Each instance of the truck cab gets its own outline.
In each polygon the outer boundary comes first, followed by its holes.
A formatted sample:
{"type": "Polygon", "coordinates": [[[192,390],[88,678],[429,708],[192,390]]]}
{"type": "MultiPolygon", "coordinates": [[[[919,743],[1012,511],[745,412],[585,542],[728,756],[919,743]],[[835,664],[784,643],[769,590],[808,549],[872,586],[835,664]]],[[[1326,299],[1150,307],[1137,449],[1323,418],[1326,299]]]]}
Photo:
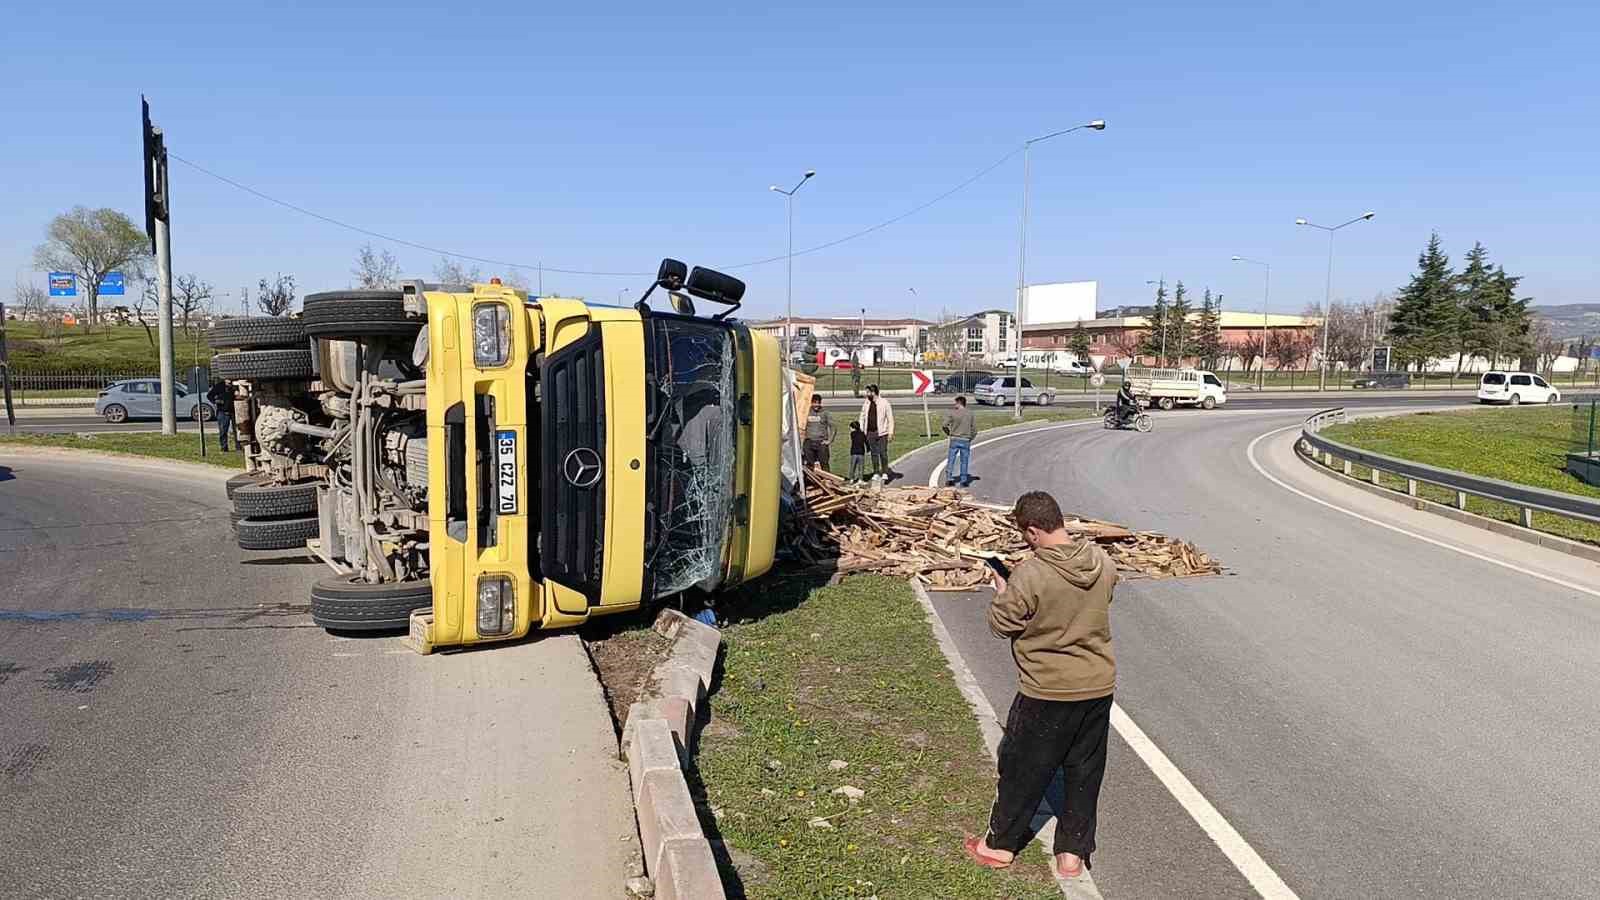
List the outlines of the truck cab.
{"type": "Polygon", "coordinates": [[[413,615],[413,641],[428,646],[520,637],[530,630],[577,625],[592,616],[635,609],[644,602],[690,589],[716,590],[762,574],[772,565],[776,537],[781,389],[777,342],[736,322],[635,308],[603,308],[564,298],[529,301],[508,288],[478,285],[470,293],[428,293],[429,466],[443,502],[430,503],[433,610],[413,615]]]}

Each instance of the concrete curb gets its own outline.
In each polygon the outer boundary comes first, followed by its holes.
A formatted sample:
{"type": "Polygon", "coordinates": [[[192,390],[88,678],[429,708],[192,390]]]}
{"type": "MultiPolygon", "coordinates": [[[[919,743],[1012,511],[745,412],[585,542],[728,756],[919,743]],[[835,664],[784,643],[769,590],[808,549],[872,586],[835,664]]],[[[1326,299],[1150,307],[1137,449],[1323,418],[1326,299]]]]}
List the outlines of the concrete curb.
{"type": "Polygon", "coordinates": [[[621,755],[628,763],[646,872],[653,881],[654,896],[663,900],[722,900],[726,897],[709,840],[703,830],[683,771],[693,753],[694,729],[712,681],[721,641],[720,631],[672,609],[663,609],[653,628],[674,644],[652,675],[659,696],[630,705],[620,743],[621,755]]]}
{"type": "Polygon", "coordinates": [[[1600,563],[1600,548],[1547,533],[1494,519],[1387,488],[1335,471],[1307,456],[1301,446],[1302,442],[1296,437],[1295,454],[1303,463],[1335,480],[1377,496],[1397,502],[1417,510],[1428,512],[1523,542],[1600,563]]]}

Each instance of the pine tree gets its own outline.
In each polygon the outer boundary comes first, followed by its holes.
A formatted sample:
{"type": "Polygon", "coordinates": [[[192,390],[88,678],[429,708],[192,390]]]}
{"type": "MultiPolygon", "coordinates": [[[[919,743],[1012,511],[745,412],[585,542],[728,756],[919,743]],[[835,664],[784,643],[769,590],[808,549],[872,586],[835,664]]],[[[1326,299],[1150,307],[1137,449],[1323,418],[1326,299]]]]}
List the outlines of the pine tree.
{"type": "Polygon", "coordinates": [[[1194,338],[1196,354],[1208,370],[1216,368],[1223,351],[1221,329],[1220,294],[1214,299],[1208,287],[1203,294],[1202,305],[1196,325],[1194,338]]]}
{"type": "MultiPolygon", "coordinates": [[[[1456,279],[1456,289],[1459,318],[1457,333],[1457,354],[1486,355],[1493,347],[1493,324],[1497,311],[1494,304],[1492,267],[1487,264],[1487,251],[1479,241],[1465,257],[1466,266],[1456,279]]],[[[1458,357],[1457,375],[1460,371],[1460,361],[1458,357]]],[[[1498,364],[1491,362],[1491,367],[1498,364]]]]}
{"type": "Polygon", "coordinates": [[[1450,354],[1459,320],[1454,292],[1454,278],[1447,255],[1442,251],[1438,234],[1434,233],[1418,259],[1418,269],[1406,287],[1399,292],[1391,318],[1390,333],[1394,341],[1394,356],[1404,364],[1417,363],[1424,366],[1431,359],[1450,354]]]}
{"type": "Polygon", "coordinates": [[[1491,280],[1491,290],[1494,327],[1490,335],[1497,366],[1500,356],[1526,356],[1531,348],[1532,318],[1530,310],[1531,298],[1516,298],[1516,291],[1522,276],[1511,276],[1501,267],[1496,267],[1491,280]]]}
{"type": "Polygon", "coordinates": [[[1180,279],[1175,285],[1172,305],[1168,312],[1170,323],[1168,335],[1168,349],[1171,360],[1180,365],[1186,356],[1193,332],[1189,317],[1194,312],[1187,298],[1184,284],[1180,279]]]}
{"type": "Polygon", "coordinates": [[[1166,292],[1164,283],[1159,285],[1155,297],[1154,307],[1148,319],[1149,327],[1138,349],[1139,355],[1156,357],[1158,366],[1165,365],[1165,361],[1162,357],[1168,343],[1163,338],[1170,335],[1170,318],[1166,292]]]}
{"type": "Polygon", "coordinates": [[[1068,341],[1068,349],[1082,362],[1087,365],[1093,365],[1090,354],[1091,344],[1089,334],[1085,329],[1083,321],[1079,320],[1068,341]]]}

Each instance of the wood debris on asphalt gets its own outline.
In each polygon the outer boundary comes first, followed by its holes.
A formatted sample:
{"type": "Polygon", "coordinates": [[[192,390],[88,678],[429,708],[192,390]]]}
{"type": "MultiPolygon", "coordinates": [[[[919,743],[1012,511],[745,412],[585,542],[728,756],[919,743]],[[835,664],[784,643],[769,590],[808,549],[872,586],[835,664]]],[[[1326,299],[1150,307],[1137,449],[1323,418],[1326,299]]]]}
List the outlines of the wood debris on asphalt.
{"type": "MultiPolygon", "coordinates": [[[[915,579],[928,590],[968,591],[989,583],[985,558],[997,558],[1011,567],[1030,552],[1005,512],[976,504],[960,489],[853,485],[841,477],[813,468],[806,469],[806,497],[801,514],[790,518],[782,543],[794,557],[813,564],[836,563],[837,573],[870,572],[915,579]]],[[[1065,525],[1070,533],[1091,539],[1104,548],[1125,578],[1163,578],[1221,574],[1222,566],[1191,543],[1152,532],[1131,530],[1123,526],[1068,514],[1065,525]]]]}

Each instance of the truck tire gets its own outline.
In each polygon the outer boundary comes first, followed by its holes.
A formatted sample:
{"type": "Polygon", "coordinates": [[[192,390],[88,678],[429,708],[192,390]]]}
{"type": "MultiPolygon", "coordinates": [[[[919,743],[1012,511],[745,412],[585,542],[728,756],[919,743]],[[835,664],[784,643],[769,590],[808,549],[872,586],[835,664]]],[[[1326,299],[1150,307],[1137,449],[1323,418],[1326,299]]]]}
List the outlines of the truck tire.
{"type": "Polygon", "coordinates": [[[265,480],[259,475],[252,473],[242,473],[231,477],[227,481],[225,487],[227,498],[232,499],[240,488],[249,485],[261,484],[265,480]]]}
{"type": "Polygon", "coordinates": [[[1175,405],[1175,401],[1170,397],[1159,398],[1158,407],[1164,411],[1169,411],[1173,409],[1175,405]]]}
{"type": "Polygon", "coordinates": [[[222,320],[209,331],[209,344],[214,349],[242,349],[293,348],[303,345],[306,337],[302,320],[282,317],[244,317],[222,320]]]}
{"type": "Polygon", "coordinates": [[[1201,405],[1204,410],[1212,410],[1215,408],[1216,404],[1215,398],[1211,396],[1207,396],[1202,400],[1201,405]]]}
{"type": "Polygon", "coordinates": [[[305,332],[312,336],[338,339],[374,336],[391,336],[414,337],[426,321],[421,317],[408,315],[405,311],[401,292],[372,290],[329,292],[308,295],[304,302],[305,332]]]}
{"type": "Polygon", "coordinates": [[[219,354],[213,358],[211,365],[211,377],[223,380],[273,381],[278,380],[308,380],[313,377],[311,353],[308,349],[280,349],[243,351],[219,354]]]}
{"type": "Polygon", "coordinates": [[[317,512],[317,493],[315,481],[291,484],[256,484],[243,486],[236,491],[233,497],[235,509],[242,517],[257,519],[267,519],[309,515],[317,512]]]}
{"type": "Polygon", "coordinates": [[[359,576],[341,576],[322,578],[311,588],[311,614],[314,623],[326,629],[337,631],[403,630],[409,627],[410,614],[415,610],[432,607],[431,583],[427,581],[371,584],[359,580],[359,576]]]}
{"type": "Polygon", "coordinates": [[[239,548],[249,550],[273,550],[302,548],[307,540],[314,538],[319,534],[319,519],[315,516],[281,519],[265,519],[241,518],[236,527],[239,548]]]}

